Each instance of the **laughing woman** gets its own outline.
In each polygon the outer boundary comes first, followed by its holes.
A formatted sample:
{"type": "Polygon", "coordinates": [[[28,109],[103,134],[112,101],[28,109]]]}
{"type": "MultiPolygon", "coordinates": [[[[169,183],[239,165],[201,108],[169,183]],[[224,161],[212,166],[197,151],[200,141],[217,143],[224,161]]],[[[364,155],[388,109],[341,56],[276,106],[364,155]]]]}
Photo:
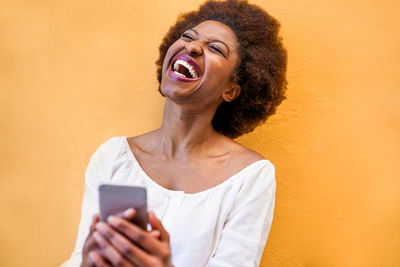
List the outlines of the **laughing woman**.
{"type": "Polygon", "coordinates": [[[209,1],[202,5],[199,10],[182,15],[164,38],[160,48],[157,73],[160,93],[166,97],[163,119],[160,128],[137,137],[114,137],[99,147],[92,157],[87,169],[81,221],[76,245],[71,259],[63,266],[258,266],[260,261],[272,222],[275,194],[274,166],[259,154],[231,140],[250,132],[275,112],[276,108],[284,98],[286,86],[286,53],[278,33],[279,23],[261,9],[244,1],[231,0],[223,2],[209,1]],[[107,223],[98,221],[98,186],[105,183],[134,185],[146,187],[148,197],[149,221],[153,231],[143,231],[128,220],[135,215],[135,210],[128,210],[124,216],[110,218],[107,223]]]}

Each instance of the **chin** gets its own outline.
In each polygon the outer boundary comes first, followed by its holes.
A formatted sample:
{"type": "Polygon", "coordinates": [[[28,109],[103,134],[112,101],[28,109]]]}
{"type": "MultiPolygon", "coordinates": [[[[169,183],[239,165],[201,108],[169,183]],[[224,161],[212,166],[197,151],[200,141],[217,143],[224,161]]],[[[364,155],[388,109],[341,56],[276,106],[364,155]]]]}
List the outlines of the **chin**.
{"type": "Polygon", "coordinates": [[[167,98],[178,104],[182,104],[187,103],[190,99],[190,95],[192,94],[187,94],[187,93],[181,90],[177,90],[176,88],[167,87],[161,88],[161,93],[167,98]]]}
{"type": "Polygon", "coordinates": [[[199,87],[199,85],[194,86],[180,86],[180,84],[176,84],[170,81],[163,81],[161,84],[160,89],[161,93],[166,97],[179,104],[184,104],[189,102],[198,101],[198,100],[194,99],[197,94],[199,87]]]}

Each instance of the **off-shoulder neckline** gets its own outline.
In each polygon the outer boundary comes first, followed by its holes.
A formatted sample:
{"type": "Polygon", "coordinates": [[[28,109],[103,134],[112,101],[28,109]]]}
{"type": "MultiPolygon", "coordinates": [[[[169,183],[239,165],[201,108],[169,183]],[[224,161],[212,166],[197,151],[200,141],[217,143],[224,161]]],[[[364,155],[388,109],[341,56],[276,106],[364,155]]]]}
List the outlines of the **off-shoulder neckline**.
{"type": "Polygon", "coordinates": [[[130,146],[128,141],[128,137],[124,136],[123,138],[125,147],[129,155],[133,162],[137,165],[139,170],[143,175],[147,181],[148,181],[157,188],[164,192],[168,194],[181,194],[187,196],[194,196],[208,193],[222,187],[227,184],[230,183],[242,174],[249,170],[252,167],[259,164],[264,163],[267,165],[270,162],[266,159],[261,159],[253,162],[240,170],[220,183],[214,186],[195,193],[187,193],[183,191],[179,190],[173,190],[166,188],[155,181],[146,173],[137,160],[130,146]]]}

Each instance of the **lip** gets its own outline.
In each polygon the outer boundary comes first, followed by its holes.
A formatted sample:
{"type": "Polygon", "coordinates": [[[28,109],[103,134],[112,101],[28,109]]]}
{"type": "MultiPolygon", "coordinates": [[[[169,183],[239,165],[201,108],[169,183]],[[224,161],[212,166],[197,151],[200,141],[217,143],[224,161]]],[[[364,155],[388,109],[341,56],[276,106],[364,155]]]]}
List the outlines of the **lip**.
{"type": "Polygon", "coordinates": [[[198,65],[191,57],[186,54],[180,54],[182,55],[178,55],[173,58],[171,65],[169,69],[168,75],[172,78],[179,81],[186,82],[190,82],[195,81],[200,79],[202,75],[202,73],[199,66],[198,65]],[[183,77],[178,75],[174,73],[173,68],[174,65],[177,60],[179,60],[179,59],[183,60],[189,63],[194,68],[196,72],[199,76],[200,77],[195,79],[183,77]]]}

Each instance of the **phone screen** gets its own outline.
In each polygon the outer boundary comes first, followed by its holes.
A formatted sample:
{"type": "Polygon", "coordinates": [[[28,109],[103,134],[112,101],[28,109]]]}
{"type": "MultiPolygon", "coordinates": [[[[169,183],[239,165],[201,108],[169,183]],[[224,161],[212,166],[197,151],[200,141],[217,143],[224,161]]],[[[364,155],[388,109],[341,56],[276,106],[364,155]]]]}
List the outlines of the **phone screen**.
{"type": "Polygon", "coordinates": [[[99,197],[100,217],[100,221],[106,221],[109,215],[117,215],[122,213],[126,210],[133,207],[136,211],[135,217],[131,221],[140,227],[145,230],[147,229],[147,199],[146,188],[142,187],[121,185],[116,185],[104,184],[99,186],[99,197]]]}

